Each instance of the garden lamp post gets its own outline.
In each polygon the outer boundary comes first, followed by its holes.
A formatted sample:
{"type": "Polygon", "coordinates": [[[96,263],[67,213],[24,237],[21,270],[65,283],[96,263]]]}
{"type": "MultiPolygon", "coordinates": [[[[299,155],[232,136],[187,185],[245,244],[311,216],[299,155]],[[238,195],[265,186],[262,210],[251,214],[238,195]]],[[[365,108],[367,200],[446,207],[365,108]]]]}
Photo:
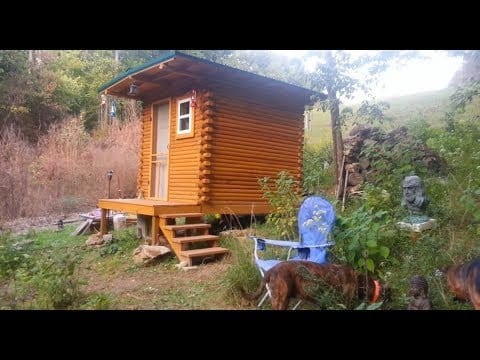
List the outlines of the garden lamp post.
{"type": "Polygon", "coordinates": [[[108,170],[110,171],[107,171],[108,185],[108,198],[110,199],[111,180],[113,175],[113,171],[112,170],[108,170]]]}

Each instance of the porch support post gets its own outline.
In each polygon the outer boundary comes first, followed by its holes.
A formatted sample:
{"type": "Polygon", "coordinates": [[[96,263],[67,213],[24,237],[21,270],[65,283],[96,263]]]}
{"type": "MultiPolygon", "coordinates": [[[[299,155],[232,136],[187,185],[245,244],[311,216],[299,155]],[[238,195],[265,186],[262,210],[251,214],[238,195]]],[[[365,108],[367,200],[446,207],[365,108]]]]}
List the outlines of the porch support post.
{"type": "Polygon", "coordinates": [[[102,236],[106,234],[107,232],[107,209],[102,208],[101,210],[101,214],[100,231],[100,235],[102,236]]]}
{"type": "Polygon", "coordinates": [[[152,245],[158,245],[159,226],[159,217],[154,215],[153,217],[152,215],[152,226],[151,231],[152,241],[152,245]]]}

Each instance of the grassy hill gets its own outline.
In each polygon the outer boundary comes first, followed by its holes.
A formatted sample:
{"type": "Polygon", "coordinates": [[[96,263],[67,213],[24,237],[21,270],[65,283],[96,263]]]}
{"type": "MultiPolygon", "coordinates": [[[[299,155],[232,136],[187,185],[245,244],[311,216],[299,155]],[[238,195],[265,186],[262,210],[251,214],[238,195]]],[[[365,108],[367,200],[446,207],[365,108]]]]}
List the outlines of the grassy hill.
{"type": "MultiPolygon", "coordinates": [[[[425,92],[397,97],[382,99],[390,104],[390,108],[385,114],[393,118],[392,122],[381,125],[380,126],[388,130],[404,125],[408,122],[421,119],[425,119],[431,126],[439,127],[443,125],[441,120],[448,108],[450,103],[449,98],[454,90],[450,88],[440,90],[425,92]]],[[[331,141],[330,115],[328,112],[314,111],[312,114],[312,123],[311,130],[306,132],[306,141],[310,144],[318,144],[322,145],[331,141]]],[[[358,108],[359,104],[351,106],[355,110],[358,108]]],[[[347,129],[344,133],[348,132],[347,129]]]]}
{"type": "Polygon", "coordinates": [[[305,132],[305,139],[306,143],[311,144],[318,144],[322,145],[324,144],[331,143],[332,133],[330,123],[330,112],[313,111],[311,115],[311,129],[305,132]]]}
{"type": "Polygon", "coordinates": [[[390,109],[386,112],[387,116],[393,117],[395,119],[389,124],[385,124],[386,129],[391,129],[405,124],[410,121],[418,119],[424,119],[433,126],[438,127],[443,125],[441,121],[450,104],[449,96],[454,92],[452,88],[445,89],[420,93],[385,99],[390,105],[390,109]]]}

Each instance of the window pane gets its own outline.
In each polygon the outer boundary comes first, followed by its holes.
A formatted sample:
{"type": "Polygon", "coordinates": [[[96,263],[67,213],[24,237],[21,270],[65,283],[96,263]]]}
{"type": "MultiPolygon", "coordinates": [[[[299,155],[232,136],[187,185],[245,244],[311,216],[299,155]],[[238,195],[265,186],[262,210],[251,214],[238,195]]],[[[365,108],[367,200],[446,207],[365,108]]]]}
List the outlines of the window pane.
{"type": "Polygon", "coordinates": [[[189,130],[190,126],[189,125],[189,118],[188,117],[180,119],[180,131],[185,131],[189,130]]]}
{"type": "Polygon", "coordinates": [[[187,101],[180,104],[180,112],[179,116],[186,115],[190,113],[190,101],[187,101]]]}

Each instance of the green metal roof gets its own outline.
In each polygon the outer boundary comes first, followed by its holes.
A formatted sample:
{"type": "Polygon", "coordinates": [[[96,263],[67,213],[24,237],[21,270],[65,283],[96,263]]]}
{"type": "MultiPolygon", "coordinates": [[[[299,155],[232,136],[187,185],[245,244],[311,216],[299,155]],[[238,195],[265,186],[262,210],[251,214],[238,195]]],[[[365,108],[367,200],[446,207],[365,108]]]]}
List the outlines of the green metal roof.
{"type": "Polygon", "coordinates": [[[194,56],[190,55],[177,51],[172,51],[167,53],[160,57],[151,60],[139,66],[129,69],[125,72],[119,75],[108,82],[102,85],[97,91],[99,93],[108,88],[116,83],[121,81],[131,75],[137,73],[178,56],[191,59],[197,61],[215,65],[216,66],[234,70],[240,72],[247,74],[256,76],[273,81],[279,82],[302,90],[310,92],[313,94],[318,94],[325,95],[316,91],[296,85],[292,84],[279,80],[243,70],[218,63],[194,56]]]}
{"type": "Polygon", "coordinates": [[[143,70],[170,59],[174,57],[179,52],[173,51],[159,57],[151,60],[139,66],[127,70],[126,72],[122,73],[100,87],[96,92],[100,92],[106,89],[116,83],[131,75],[139,72],[143,70]]]}

